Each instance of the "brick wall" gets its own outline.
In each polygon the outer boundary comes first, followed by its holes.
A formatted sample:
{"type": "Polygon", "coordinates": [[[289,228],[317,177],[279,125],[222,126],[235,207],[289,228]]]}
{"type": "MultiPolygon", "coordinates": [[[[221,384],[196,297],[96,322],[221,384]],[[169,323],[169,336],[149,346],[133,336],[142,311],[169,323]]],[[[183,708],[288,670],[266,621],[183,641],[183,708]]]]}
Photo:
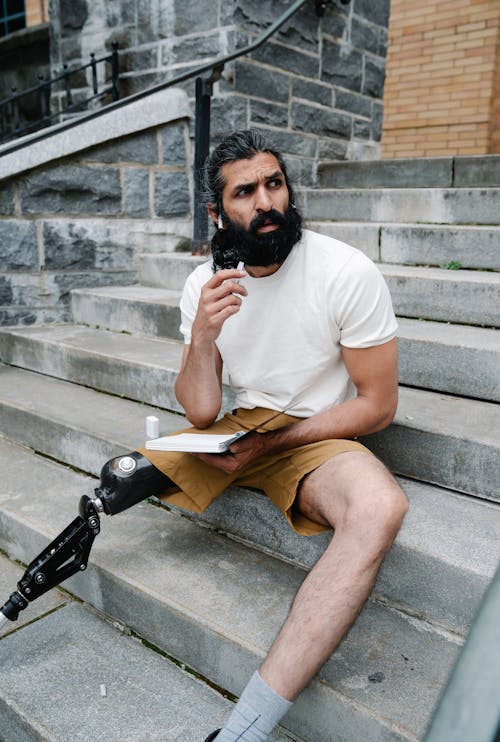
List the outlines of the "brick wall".
{"type": "Polygon", "coordinates": [[[492,100],[491,130],[490,139],[490,152],[500,153],[500,23],[499,25],[497,40],[496,65],[495,76],[492,100]]]}
{"type": "Polygon", "coordinates": [[[500,105],[499,101],[500,71],[500,0],[422,0],[418,4],[411,0],[392,0],[384,98],[384,117],[382,139],[382,157],[426,156],[500,153],[500,105]]]}
{"type": "Polygon", "coordinates": [[[48,12],[48,0],[25,0],[26,24],[27,27],[32,27],[49,21],[48,12]]]}

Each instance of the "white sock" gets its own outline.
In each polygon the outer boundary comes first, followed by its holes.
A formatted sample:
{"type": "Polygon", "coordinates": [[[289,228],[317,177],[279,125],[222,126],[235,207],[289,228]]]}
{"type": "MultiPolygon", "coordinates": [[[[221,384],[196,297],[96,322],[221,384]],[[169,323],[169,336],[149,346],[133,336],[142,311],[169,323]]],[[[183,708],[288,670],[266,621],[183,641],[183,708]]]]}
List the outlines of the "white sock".
{"type": "Polygon", "coordinates": [[[216,739],[216,742],[265,742],[272,730],[293,704],[289,701],[283,698],[264,682],[257,670],[250,680],[243,693],[216,739]]]}

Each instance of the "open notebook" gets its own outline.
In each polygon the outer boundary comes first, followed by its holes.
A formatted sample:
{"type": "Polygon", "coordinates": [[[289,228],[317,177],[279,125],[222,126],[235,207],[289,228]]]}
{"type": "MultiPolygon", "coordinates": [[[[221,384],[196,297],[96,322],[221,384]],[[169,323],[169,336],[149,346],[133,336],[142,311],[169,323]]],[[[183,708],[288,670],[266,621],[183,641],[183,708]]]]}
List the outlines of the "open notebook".
{"type": "Polygon", "coordinates": [[[194,434],[186,433],[175,435],[160,437],[146,442],[145,446],[147,450],[166,451],[171,451],[197,453],[223,453],[229,450],[230,445],[250,431],[239,431],[232,434],[194,434]]]}
{"type": "Polygon", "coordinates": [[[145,446],[147,450],[166,451],[172,451],[192,453],[224,453],[228,452],[230,445],[247,434],[260,428],[286,412],[287,410],[276,412],[266,419],[260,422],[249,430],[243,430],[228,434],[208,434],[199,433],[195,434],[189,433],[175,434],[146,441],[145,446]]]}

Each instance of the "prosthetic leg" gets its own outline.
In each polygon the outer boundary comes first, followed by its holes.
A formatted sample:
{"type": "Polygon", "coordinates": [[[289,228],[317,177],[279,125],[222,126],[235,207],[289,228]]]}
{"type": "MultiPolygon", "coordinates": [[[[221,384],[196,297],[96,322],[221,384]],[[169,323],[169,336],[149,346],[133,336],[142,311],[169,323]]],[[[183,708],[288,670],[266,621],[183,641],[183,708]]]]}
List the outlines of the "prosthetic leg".
{"type": "Polygon", "coordinates": [[[162,473],[137,451],[111,459],[105,463],[101,471],[100,484],[95,490],[93,499],[83,494],[79,504],[79,515],[31,562],[17,585],[17,589],[0,609],[0,629],[9,621],[16,621],[20,611],[26,608],[28,604],[77,572],[85,571],[93,542],[100,531],[100,519],[99,514],[114,515],[131,507],[148,497],[160,494],[173,485],[170,479],[162,473]]]}

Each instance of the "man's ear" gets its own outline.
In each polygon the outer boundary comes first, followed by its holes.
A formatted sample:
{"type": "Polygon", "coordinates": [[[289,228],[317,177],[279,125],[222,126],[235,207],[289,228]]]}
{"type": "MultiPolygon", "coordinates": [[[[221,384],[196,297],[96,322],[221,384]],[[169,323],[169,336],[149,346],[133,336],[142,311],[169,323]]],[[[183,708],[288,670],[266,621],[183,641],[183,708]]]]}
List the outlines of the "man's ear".
{"type": "Polygon", "coordinates": [[[218,227],[219,219],[219,214],[212,203],[208,203],[208,211],[209,215],[217,227],[218,227]]]}

